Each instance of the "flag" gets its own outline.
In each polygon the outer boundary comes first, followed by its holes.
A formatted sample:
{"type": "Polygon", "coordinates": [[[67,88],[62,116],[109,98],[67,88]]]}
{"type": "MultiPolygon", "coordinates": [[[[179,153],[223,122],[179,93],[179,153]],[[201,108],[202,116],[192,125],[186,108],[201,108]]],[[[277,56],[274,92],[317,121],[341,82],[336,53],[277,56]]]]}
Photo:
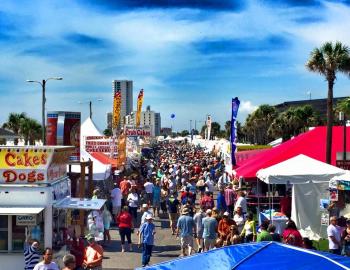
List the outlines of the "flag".
{"type": "Polygon", "coordinates": [[[114,93],[113,108],[112,125],[112,129],[114,129],[118,128],[120,122],[120,118],[121,102],[121,90],[116,90],[114,93]]]}
{"type": "Polygon", "coordinates": [[[125,165],[126,161],[126,145],[127,139],[126,135],[122,134],[118,137],[118,149],[117,162],[117,166],[118,168],[124,165],[125,165]]]}
{"type": "Polygon", "coordinates": [[[142,106],[144,93],[143,89],[141,89],[139,95],[138,94],[137,104],[136,121],[136,127],[139,127],[140,126],[140,122],[142,106]]]}
{"type": "Polygon", "coordinates": [[[236,97],[232,99],[232,106],[231,125],[231,162],[232,166],[236,166],[236,160],[235,156],[236,148],[237,130],[237,124],[236,120],[240,103],[240,102],[237,97],[236,97]]]}
{"type": "Polygon", "coordinates": [[[207,125],[207,137],[208,135],[207,139],[210,140],[211,131],[211,127],[212,121],[210,114],[209,116],[208,114],[206,123],[207,125]]]}

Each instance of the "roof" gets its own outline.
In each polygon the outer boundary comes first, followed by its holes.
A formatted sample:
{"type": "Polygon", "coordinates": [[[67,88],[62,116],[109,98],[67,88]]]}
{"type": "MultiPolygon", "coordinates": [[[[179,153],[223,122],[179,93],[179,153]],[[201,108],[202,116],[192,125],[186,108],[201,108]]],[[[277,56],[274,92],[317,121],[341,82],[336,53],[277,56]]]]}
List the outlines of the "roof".
{"type": "Polygon", "coordinates": [[[14,138],[18,138],[20,137],[13,132],[9,130],[2,128],[0,128],[0,138],[7,138],[11,137],[14,138]]]}
{"type": "Polygon", "coordinates": [[[304,155],[300,154],[287,160],[272,166],[265,169],[262,169],[257,172],[257,177],[266,183],[275,184],[295,184],[313,182],[329,182],[330,178],[342,175],[346,173],[346,171],[342,169],[328,164],[314,159],[304,155]]]}
{"type": "MultiPolygon", "coordinates": [[[[323,162],[326,162],[326,129],[325,125],[320,127],[317,127],[307,132],[301,134],[275,147],[260,153],[251,158],[235,169],[237,177],[244,177],[245,180],[255,178],[258,170],[263,169],[284,161],[297,155],[302,154],[323,162]]],[[[333,126],[333,132],[331,160],[331,164],[335,166],[336,164],[336,152],[343,152],[343,126],[333,126]]],[[[350,127],[346,127],[347,135],[346,150],[350,152],[350,127]]]]}
{"type": "Polygon", "coordinates": [[[267,269],[271,269],[288,270],[292,269],[299,270],[340,270],[349,269],[350,265],[350,258],[316,251],[308,250],[275,242],[261,242],[259,243],[254,243],[234,245],[212,250],[207,252],[195,254],[195,255],[173,260],[143,268],[137,269],[182,270],[192,269],[221,270],[242,269],[246,270],[267,269]]]}

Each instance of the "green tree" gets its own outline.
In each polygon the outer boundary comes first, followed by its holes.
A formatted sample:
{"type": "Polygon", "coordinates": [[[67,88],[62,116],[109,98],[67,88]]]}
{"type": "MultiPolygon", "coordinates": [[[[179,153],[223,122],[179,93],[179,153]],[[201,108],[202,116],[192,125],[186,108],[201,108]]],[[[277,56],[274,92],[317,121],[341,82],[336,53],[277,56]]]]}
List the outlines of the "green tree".
{"type": "Polygon", "coordinates": [[[211,138],[218,137],[220,138],[222,133],[221,132],[221,127],[219,123],[217,122],[212,122],[211,127],[211,138]]]}
{"type": "Polygon", "coordinates": [[[21,120],[21,126],[20,130],[21,130],[20,134],[24,139],[25,141],[31,143],[29,144],[34,145],[35,141],[36,140],[40,140],[42,136],[42,127],[40,123],[36,120],[31,118],[25,118],[21,120]]]}
{"type": "Polygon", "coordinates": [[[27,118],[26,114],[23,112],[21,113],[11,113],[9,114],[7,122],[5,122],[2,126],[2,127],[10,130],[19,135],[20,133],[21,126],[22,120],[27,118]]]}
{"type": "Polygon", "coordinates": [[[228,139],[229,141],[231,134],[231,120],[229,120],[225,122],[225,135],[226,139],[228,139]]]}
{"type": "Polygon", "coordinates": [[[350,98],[348,98],[343,100],[342,100],[337,103],[336,106],[336,112],[344,112],[345,114],[348,118],[349,120],[350,114],[350,98]]]}
{"type": "Polygon", "coordinates": [[[307,63],[306,62],[306,67],[309,71],[318,73],[326,78],[328,84],[327,107],[327,130],[326,161],[329,165],[331,162],[332,136],[333,118],[334,120],[333,109],[333,89],[336,78],[337,71],[338,72],[349,74],[350,66],[350,58],[349,51],[348,47],[344,45],[340,42],[336,42],[334,45],[332,42],[325,42],[320,48],[316,48],[311,52],[310,57],[307,63]]]}
{"type": "Polygon", "coordinates": [[[184,130],[180,132],[179,135],[183,137],[187,137],[185,136],[189,135],[189,131],[188,130],[184,130]]]}
{"type": "Polygon", "coordinates": [[[274,119],[277,117],[277,113],[275,107],[266,104],[262,104],[264,105],[259,106],[257,110],[256,110],[251,114],[247,117],[245,125],[243,128],[243,132],[247,134],[247,140],[253,143],[258,144],[266,144],[272,139],[269,137],[268,130],[274,119]]]}
{"type": "Polygon", "coordinates": [[[112,136],[112,130],[108,128],[104,130],[103,133],[105,136],[112,136]]]}

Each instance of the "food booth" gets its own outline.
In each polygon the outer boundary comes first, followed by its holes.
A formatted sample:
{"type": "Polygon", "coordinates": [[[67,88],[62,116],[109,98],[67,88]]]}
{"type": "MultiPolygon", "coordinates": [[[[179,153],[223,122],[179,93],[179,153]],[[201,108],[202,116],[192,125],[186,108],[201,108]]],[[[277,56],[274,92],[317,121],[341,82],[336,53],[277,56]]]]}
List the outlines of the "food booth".
{"type": "Polygon", "coordinates": [[[63,245],[67,234],[67,226],[71,221],[67,214],[68,208],[81,209],[93,209],[104,204],[104,200],[99,201],[99,206],[92,205],[89,200],[82,199],[79,203],[76,198],[71,198],[71,184],[70,180],[67,176],[67,164],[73,147],[61,146],[14,146],[10,147],[1,145],[0,150],[0,259],[3,269],[24,269],[23,249],[25,238],[39,239],[41,248],[50,247],[55,247],[55,245],[63,245]]]}

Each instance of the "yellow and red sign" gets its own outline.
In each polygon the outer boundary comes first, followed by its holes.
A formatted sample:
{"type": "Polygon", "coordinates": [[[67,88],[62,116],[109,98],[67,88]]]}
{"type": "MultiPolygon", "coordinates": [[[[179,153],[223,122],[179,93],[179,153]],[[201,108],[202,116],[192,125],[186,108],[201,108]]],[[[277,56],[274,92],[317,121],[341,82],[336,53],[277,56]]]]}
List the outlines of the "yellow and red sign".
{"type": "Polygon", "coordinates": [[[121,92],[120,90],[116,90],[114,94],[113,107],[112,127],[114,129],[116,129],[119,125],[120,120],[121,102],[121,92]]]}
{"type": "Polygon", "coordinates": [[[56,151],[54,147],[42,147],[38,148],[28,147],[15,147],[11,148],[7,147],[0,147],[0,183],[26,184],[29,183],[46,183],[55,180],[66,175],[66,166],[73,147],[59,147],[61,151],[56,151]]]}
{"type": "Polygon", "coordinates": [[[144,93],[143,89],[141,89],[139,95],[138,94],[137,104],[136,121],[136,127],[139,127],[140,126],[141,114],[142,107],[143,101],[144,93]]]}

